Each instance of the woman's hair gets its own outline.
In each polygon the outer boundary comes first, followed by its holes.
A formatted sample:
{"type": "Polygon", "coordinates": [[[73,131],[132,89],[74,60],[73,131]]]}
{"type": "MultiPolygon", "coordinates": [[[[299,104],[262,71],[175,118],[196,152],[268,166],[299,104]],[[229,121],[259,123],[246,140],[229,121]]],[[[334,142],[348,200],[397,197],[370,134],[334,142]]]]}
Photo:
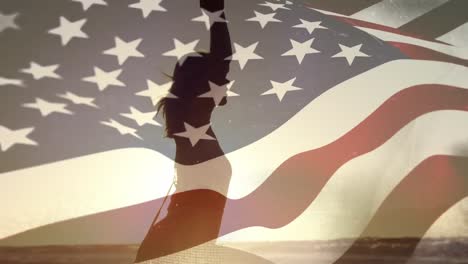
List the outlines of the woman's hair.
{"type": "MultiPolygon", "coordinates": [[[[172,78],[173,84],[169,92],[178,98],[164,98],[158,102],[157,106],[158,112],[161,112],[166,121],[166,136],[172,137],[174,133],[180,132],[184,130],[184,122],[188,120],[190,116],[190,122],[196,122],[198,118],[206,118],[206,114],[210,115],[215,106],[213,100],[207,100],[207,98],[198,98],[198,96],[210,90],[209,81],[221,86],[227,83],[227,75],[229,71],[230,58],[232,54],[232,49],[229,31],[226,23],[214,23],[210,29],[210,52],[200,52],[196,55],[187,57],[185,61],[177,63],[172,78]]],[[[202,0],[200,3],[202,8],[211,11],[223,10],[224,6],[224,1],[220,0],[215,1],[209,0],[202,0]]],[[[224,12],[221,17],[225,18],[224,12]]]]}
{"type": "Polygon", "coordinates": [[[165,128],[167,137],[172,137],[173,134],[184,130],[184,123],[187,119],[188,115],[195,116],[199,113],[202,117],[206,112],[211,113],[215,105],[213,101],[205,99],[198,96],[210,90],[209,81],[219,85],[223,85],[227,83],[226,75],[229,73],[229,61],[220,59],[212,56],[208,53],[198,53],[199,56],[192,56],[186,58],[182,65],[178,64],[175,67],[172,79],[173,83],[170,89],[170,93],[176,96],[177,98],[166,97],[160,100],[157,105],[158,113],[161,113],[165,120],[166,126],[165,128]],[[199,100],[204,100],[206,104],[201,104],[199,100]]]}

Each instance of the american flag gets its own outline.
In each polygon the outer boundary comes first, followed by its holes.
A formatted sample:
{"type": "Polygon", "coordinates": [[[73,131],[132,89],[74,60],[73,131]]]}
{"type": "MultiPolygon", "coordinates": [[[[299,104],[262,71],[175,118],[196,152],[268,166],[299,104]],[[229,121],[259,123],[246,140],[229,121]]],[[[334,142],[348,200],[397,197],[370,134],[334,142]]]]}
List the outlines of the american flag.
{"type": "MultiPolygon", "coordinates": [[[[176,149],[172,140],[164,137],[164,121],[154,106],[172,84],[170,77],[176,65],[195,53],[210,51],[210,27],[220,23],[228,25],[233,50],[227,88],[228,102],[214,111],[211,125],[232,167],[232,172],[220,236],[241,240],[253,236],[279,240],[327,239],[349,237],[424,237],[440,216],[465,198],[467,192],[468,94],[465,90],[468,86],[467,5],[464,1],[360,1],[225,1],[226,21],[217,14],[200,9],[199,1],[173,0],[54,0],[34,1],[3,0],[0,6],[0,108],[0,166],[2,218],[0,228],[0,245],[100,244],[140,243],[172,182],[176,149]],[[311,235],[302,234],[306,225],[311,235]]],[[[210,160],[184,168],[194,172],[210,160]]],[[[352,253],[353,245],[348,251],[339,253],[334,260],[352,253]]]]}

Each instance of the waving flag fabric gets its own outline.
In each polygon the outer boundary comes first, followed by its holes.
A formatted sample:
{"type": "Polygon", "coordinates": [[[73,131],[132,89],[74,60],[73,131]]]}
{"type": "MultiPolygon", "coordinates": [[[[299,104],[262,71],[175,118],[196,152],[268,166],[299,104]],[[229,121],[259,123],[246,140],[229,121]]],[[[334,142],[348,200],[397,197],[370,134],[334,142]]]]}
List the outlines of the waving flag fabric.
{"type": "MultiPolygon", "coordinates": [[[[466,146],[468,142],[468,75],[467,18],[463,1],[429,1],[416,4],[403,1],[226,1],[225,11],[233,48],[227,104],[216,109],[211,124],[233,170],[220,236],[241,240],[255,235],[267,240],[285,240],[412,236],[421,238],[443,213],[466,197],[468,172],[466,146]],[[335,228],[338,220],[345,227],[318,232],[318,226],[325,218],[335,228]],[[300,230],[314,230],[309,236],[300,230]]],[[[174,172],[174,147],[171,140],[164,138],[163,119],[156,113],[155,102],[167,94],[174,66],[195,52],[210,50],[210,22],[222,19],[201,10],[198,1],[92,1],[76,0],[18,1],[8,0],[0,3],[0,108],[0,158],[1,204],[0,245],[95,244],[140,243],[171,183],[174,172]]],[[[218,160],[214,159],[185,167],[187,171],[209,171],[218,160]]],[[[352,246],[347,252],[338,252],[334,258],[339,262],[354,250],[352,246]]]]}

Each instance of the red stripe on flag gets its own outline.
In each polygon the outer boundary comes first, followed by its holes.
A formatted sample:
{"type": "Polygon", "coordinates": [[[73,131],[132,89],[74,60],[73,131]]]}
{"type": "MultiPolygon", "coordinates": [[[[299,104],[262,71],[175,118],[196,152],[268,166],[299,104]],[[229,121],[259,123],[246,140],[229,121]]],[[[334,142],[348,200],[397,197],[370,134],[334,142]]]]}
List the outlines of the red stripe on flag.
{"type": "Polygon", "coordinates": [[[398,29],[383,25],[365,21],[356,19],[349,17],[335,16],[333,17],[337,19],[347,23],[356,27],[363,27],[378,30],[392,33],[410,37],[418,39],[432,42],[442,44],[448,45],[450,46],[451,45],[445,42],[433,39],[427,38],[423,36],[412,33],[405,32],[398,29]]]}
{"type": "MultiPolygon", "coordinates": [[[[415,241],[393,253],[399,257],[394,263],[406,263],[413,253],[419,241],[440,216],[458,202],[468,196],[468,158],[451,156],[432,156],[421,163],[409,173],[390,194],[381,205],[360,237],[361,240],[370,237],[386,237],[386,238],[411,236],[415,241]]],[[[386,253],[377,250],[373,251],[363,252],[362,247],[358,247],[359,239],[334,264],[349,263],[349,257],[357,254],[375,257],[386,253]]]]}
{"type": "Polygon", "coordinates": [[[468,60],[467,60],[452,56],[423,47],[415,45],[405,43],[395,42],[386,42],[397,48],[403,53],[409,57],[413,59],[424,60],[447,62],[456,64],[468,67],[468,60]]]}
{"type": "Polygon", "coordinates": [[[359,156],[374,150],[386,141],[412,120],[428,112],[451,109],[468,111],[468,91],[460,88],[438,85],[419,85],[404,90],[391,97],[366,119],[338,140],[324,147],[299,154],[287,160],[254,192],[238,201],[231,201],[230,209],[225,212],[225,221],[234,220],[225,232],[229,232],[250,226],[263,226],[271,228],[277,228],[288,224],[303,212],[315,198],[328,180],[338,168],[347,162],[359,156]],[[249,212],[251,217],[247,217],[241,220],[237,217],[242,212],[249,212]],[[287,190],[283,186],[288,186],[287,190]]]}
{"type": "MultiPolygon", "coordinates": [[[[215,200],[222,201],[226,198],[211,190],[196,190],[175,194],[170,198],[181,203],[188,202],[192,208],[172,220],[170,227],[152,234],[159,243],[152,248],[152,258],[158,257],[190,248],[229,233],[253,226],[261,226],[271,228],[278,228],[288,224],[304,212],[339,167],[356,157],[376,149],[412,120],[426,113],[439,110],[457,110],[468,111],[468,91],[461,88],[439,85],[421,85],[408,88],[392,96],[362,122],[338,140],[324,147],[301,153],[290,158],[277,168],[265,182],[249,195],[238,200],[228,199],[224,212],[222,229],[219,234],[212,231],[209,227],[210,222],[203,213],[208,200],[211,204],[215,200]],[[187,232],[179,232],[181,225],[187,232]],[[205,228],[206,232],[195,232],[205,228]]],[[[126,233],[130,236],[140,231],[136,229],[148,227],[134,224],[135,212],[148,210],[149,202],[92,216],[97,222],[89,221],[90,217],[83,217],[31,230],[5,239],[1,244],[18,241],[27,241],[39,234],[47,234],[48,237],[55,236],[80,237],[88,235],[92,236],[97,229],[101,238],[105,236],[114,237],[120,232],[126,233]],[[122,219],[109,219],[98,215],[118,216],[122,219]],[[144,206],[144,210],[137,207],[144,206]]],[[[161,204],[163,198],[150,202],[157,205],[161,204]]],[[[135,221],[142,224],[142,218],[135,221]]]]}

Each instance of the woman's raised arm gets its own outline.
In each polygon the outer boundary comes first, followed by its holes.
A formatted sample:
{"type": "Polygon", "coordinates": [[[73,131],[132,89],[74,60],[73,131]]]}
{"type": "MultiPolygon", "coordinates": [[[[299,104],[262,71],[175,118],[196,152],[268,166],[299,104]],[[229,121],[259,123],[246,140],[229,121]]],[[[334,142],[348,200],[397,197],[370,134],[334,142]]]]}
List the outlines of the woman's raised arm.
{"type": "MultiPolygon", "coordinates": [[[[228,28],[226,22],[217,22],[212,25],[210,31],[210,54],[216,58],[223,60],[228,57],[232,55],[232,49],[230,36],[228,28]]],[[[221,17],[225,19],[224,9],[224,0],[200,0],[200,7],[204,9],[209,12],[222,12],[221,17]]]]}

